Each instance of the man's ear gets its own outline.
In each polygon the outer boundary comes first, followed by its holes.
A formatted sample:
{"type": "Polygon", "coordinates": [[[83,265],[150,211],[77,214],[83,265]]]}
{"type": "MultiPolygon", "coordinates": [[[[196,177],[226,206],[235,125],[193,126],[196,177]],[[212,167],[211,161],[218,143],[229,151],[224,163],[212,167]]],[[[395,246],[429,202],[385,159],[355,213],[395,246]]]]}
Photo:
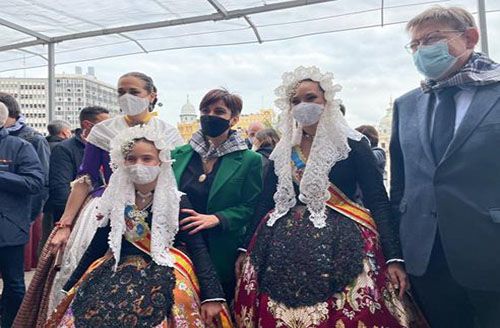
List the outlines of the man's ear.
{"type": "Polygon", "coordinates": [[[464,33],[464,35],[466,39],[466,45],[467,49],[474,49],[477,44],[479,41],[479,32],[477,28],[468,28],[464,33]]]}

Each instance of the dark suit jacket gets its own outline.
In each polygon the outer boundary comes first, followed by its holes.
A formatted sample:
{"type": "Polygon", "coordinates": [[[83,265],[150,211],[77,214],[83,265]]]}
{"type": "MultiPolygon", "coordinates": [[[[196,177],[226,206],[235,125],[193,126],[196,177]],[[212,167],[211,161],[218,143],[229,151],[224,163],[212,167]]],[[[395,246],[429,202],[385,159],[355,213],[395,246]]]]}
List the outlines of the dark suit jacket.
{"type": "Polygon", "coordinates": [[[500,280],[496,278],[500,268],[500,83],[484,86],[478,87],[470,106],[448,149],[439,163],[435,163],[431,151],[428,118],[430,95],[423,93],[420,89],[414,90],[396,100],[394,106],[393,128],[390,148],[391,156],[391,200],[394,212],[401,218],[400,233],[404,258],[408,273],[418,276],[423,275],[426,271],[438,229],[452,276],[462,285],[474,289],[500,291],[500,280]]]}
{"type": "Polygon", "coordinates": [[[58,221],[64,210],[70,191],[70,184],[76,177],[83,158],[85,144],[79,134],[68,139],[58,143],[52,150],[50,157],[49,182],[49,198],[45,207],[45,212],[52,212],[54,215],[54,221],[58,221]]]}

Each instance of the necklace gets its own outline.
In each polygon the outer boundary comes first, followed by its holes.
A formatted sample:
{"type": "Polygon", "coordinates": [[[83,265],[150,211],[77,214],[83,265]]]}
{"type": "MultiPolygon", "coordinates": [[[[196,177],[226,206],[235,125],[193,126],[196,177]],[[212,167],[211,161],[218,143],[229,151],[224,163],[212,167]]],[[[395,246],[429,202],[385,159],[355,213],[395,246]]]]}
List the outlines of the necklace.
{"type": "Polygon", "coordinates": [[[208,170],[207,165],[208,160],[204,159],[202,159],[202,161],[203,173],[199,176],[198,180],[201,184],[202,183],[207,179],[208,170]]]}
{"type": "Polygon", "coordinates": [[[152,196],[153,195],[153,191],[150,191],[146,193],[143,193],[138,190],[137,189],[136,193],[139,198],[139,200],[142,206],[146,204],[148,200],[148,198],[152,196]]]}

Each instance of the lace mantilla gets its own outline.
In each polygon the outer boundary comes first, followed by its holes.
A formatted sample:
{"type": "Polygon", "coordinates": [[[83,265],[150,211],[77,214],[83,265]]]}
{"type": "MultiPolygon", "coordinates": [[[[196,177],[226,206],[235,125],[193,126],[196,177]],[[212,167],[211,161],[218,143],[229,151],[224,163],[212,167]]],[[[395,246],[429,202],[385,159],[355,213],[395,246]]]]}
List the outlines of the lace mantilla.
{"type": "MultiPolygon", "coordinates": [[[[122,115],[100,122],[93,127],[87,139],[88,142],[106,151],[110,151],[111,147],[111,141],[121,132],[129,128],[124,116],[122,115]]],[[[165,142],[174,146],[178,146],[184,144],[184,143],[177,129],[161,120],[156,117],[151,117],[151,119],[144,125],[153,127],[157,131],[161,133],[165,142]]]]}
{"type": "Polygon", "coordinates": [[[105,226],[110,219],[111,229],[109,237],[109,244],[115,258],[115,268],[119,264],[122,238],[126,228],[124,216],[126,206],[135,204],[135,188],[125,169],[125,151],[135,139],[144,138],[153,142],[156,148],[160,151],[161,171],[158,177],[154,195],[152,209],[153,215],[151,233],[151,257],[159,265],[173,266],[175,261],[168,249],[173,246],[175,237],[178,231],[178,222],[179,204],[181,193],[177,190],[177,186],[171,166],[172,161],[170,157],[170,144],[166,142],[164,132],[148,125],[132,127],[121,132],[111,141],[111,166],[114,171],[107,188],[99,202],[96,215],[102,217],[101,226],[105,226]]]}
{"type": "Polygon", "coordinates": [[[340,101],[335,99],[335,94],[341,90],[341,86],[333,83],[333,73],[322,74],[317,66],[307,67],[300,66],[293,71],[284,73],[282,77],[282,85],[275,89],[276,99],[275,104],[280,110],[280,129],[282,133],[282,137],[270,157],[275,163],[275,172],[278,178],[277,190],[274,196],[275,204],[275,209],[267,223],[271,227],[276,221],[287,213],[296,203],[296,197],[293,185],[291,162],[291,152],[293,146],[300,144],[302,136],[302,127],[292,117],[290,100],[293,95],[298,84],[305,79],[310,79],[318,82],[323,90],[326,101],[325,108],[320,118],[303,177],[300,183],[300,191],[299,200],[307,205],[310,214],[309,218],[316,228],[323,228],[327,217],[325,203],[329,196],[328,189],[329,183],[329,172],[336,163],[347,158],[351,149],[348,144],[348,138],[355,140],[361,140],[363,136],[353,129],[349,127],[339,108],[340,101]]]}

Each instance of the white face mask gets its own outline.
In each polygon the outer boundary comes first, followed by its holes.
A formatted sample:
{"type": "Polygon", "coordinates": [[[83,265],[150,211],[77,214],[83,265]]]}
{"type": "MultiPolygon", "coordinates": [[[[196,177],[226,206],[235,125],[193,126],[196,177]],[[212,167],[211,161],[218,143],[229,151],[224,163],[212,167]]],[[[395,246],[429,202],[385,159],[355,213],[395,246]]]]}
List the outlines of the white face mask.
{"type": "Polygon", "coordinates": [[[147,184],[153,182],[158,176],[160,172],[160,166],[148,166],[140,164],[136,164],[134,165],[126,166],[127,172],[131,179],[133,183],[140,185],[147,184]]]}
{"type": "Polygon", "coordinates": [[[303,126],[308,126],[316,124],[319,120],[324,109],[324,105],[319,104],[310,102],[302,102],[298,104],[293,106],[292,107],[292,114],[294,118],[297,122],[303,126]]]}
{"type": "Polygon", "coordinates": [[[133,116],[137,115],[143,112],[147,108],[148,108],[150,104],[148,99],[132,95],[128,93],[125,93],[118,98],[118,103],[121,109],[126,115],[133,116]]]}

